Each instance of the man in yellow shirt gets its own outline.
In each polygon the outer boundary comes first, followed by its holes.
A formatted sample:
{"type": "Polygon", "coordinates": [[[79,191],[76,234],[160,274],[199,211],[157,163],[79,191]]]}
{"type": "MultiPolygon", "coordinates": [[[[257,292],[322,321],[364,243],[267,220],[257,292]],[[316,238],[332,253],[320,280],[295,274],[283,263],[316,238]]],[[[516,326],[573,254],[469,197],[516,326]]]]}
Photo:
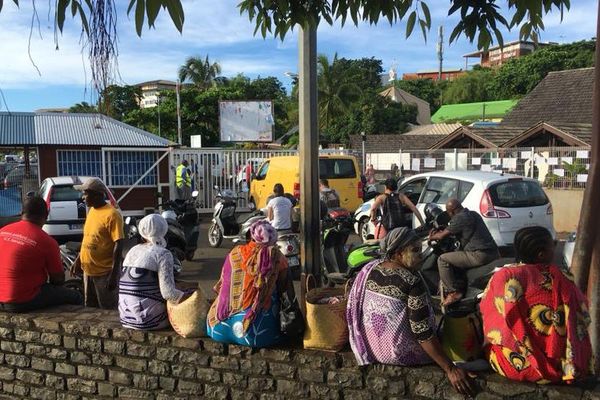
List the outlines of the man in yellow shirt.
{"type": "Polygon", "coordinates": [[[117,286],[122,258],[122,245],[124,236],[123,229],[123,219],[119,212],[112,206],[106,202],[106,190],[102,181],[97,178],[91,178],[82,185],[74,186],[78,190],[83,191],[83,200],[90,209],[86,218],[83,235],[83,240],[80,253],[73,266],[73,273],[80,274],[83,270],[84,282],[84,298],[85,306],[97,307],[107,309],[115,309],[118,301],[118,293],[117,286]]]}

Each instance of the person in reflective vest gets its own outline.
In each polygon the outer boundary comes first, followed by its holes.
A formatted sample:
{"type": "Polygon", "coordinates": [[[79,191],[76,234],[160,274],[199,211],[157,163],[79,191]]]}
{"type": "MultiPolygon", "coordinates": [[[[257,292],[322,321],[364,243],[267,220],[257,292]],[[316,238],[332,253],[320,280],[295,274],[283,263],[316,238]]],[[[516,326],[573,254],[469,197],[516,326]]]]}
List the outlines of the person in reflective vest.
{"type": "Polygon", "coordinates": [[[187,159],[182,161],[176,170],[176,181],[177,195],[179,199],[188,200],[191,196],[191,192],[192,180],[188,165],[187,159]]]}

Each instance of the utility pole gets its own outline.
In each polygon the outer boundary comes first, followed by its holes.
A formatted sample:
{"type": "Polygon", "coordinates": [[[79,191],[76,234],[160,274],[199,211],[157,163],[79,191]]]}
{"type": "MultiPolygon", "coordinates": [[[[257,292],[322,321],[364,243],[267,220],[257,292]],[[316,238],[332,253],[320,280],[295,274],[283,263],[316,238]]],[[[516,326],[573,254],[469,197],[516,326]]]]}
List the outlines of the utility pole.
{"type": "Polygon", "coordinates": [[[437,52],[439,63],[438,77],[438,81],[442,81],[443,65],[443,26],[439,26],[439,38],[437,46],[437,52]]]}
{"type": "Polygon", "coordinates": [[[177,124],[178,144],[182,146],[182,132],[181,123],[180,102],[180,87],[181,83],[179,79],[177,81],[176,88],[176,92],[177,114],[177,124]]]}
{"type": "Polygon", "coordinates": [[[300,176],[301,240],[301,249],[300,256],[302,264],[301,295],[303,306],[306,287],[306,274],[313,274],[319,282],[321,259],[320,230],[320,214],[318,185],[319,175],[319,155],[318,151],[319,143],[317,96],[317,34],[316,27],[307,26],[299,28],[299,142],[300,176]]]}

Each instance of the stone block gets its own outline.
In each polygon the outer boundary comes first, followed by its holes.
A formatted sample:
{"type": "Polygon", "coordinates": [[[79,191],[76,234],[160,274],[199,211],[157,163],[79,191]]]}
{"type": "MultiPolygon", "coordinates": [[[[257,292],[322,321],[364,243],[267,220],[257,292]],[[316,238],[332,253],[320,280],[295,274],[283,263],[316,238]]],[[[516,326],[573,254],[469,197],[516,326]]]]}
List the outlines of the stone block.
{"type": "Polygon", "coordinates": [[[131,342],[127,344],[127,349],[126,353],[129,355],[134,356],[148,358],[154,358],[156,354],[156,348],[152,346],[148,346],[136,343],[131,342]]]}
{"type": "Polygon", "coordinates": [[[14,341],[10,341],[2,340],[0,343],[0,351],[12,353],[23,354],[25,351],[25,345],[22,343],[14,341]]]}
{"type": "Polygon", "coordinates": [[[34,399],[45,400],[55,400],[56,398],[56,394],[54,390],[43,388],[32,387],[30,390],[29,394],[30,398],[34,399]]]}
{"type": "Polygon", "coordinates": [[[181,350],[179,353],[179,362],[186,363],[194,364],[198,366],[208,366],[209,364],[210,355],[206,353],[203,353],[199,351],[185,350],[181,350]]]}
{"type": "Polygon", "coordinates": [[[106,380],[106,371],[103,367],[89,366],[78,366],[77,369],[78,375],[84,378],[96,380],[106,380]]]}
{"type": "Polygon", "coordinates": [[[311,384],[309,387],[310,397],[311,398],[327,400],[337,400],[341,399],[340,391],[336,388],[331,387],[326,385],[311,384]]]}
{"type": "Polygon", "coordinates": [[[238,345],[228,344],[227,350],[227,354],[231,356],[235,356],[239,358],[245,358],[252,355],[253,351],[257,351],[256,350],[245,346],[238,345]]]}
{"type": "Polygon", "coordinates": [[[154,399],[154,395],[153,392],[149,391],[131,388],[123,387],[118,387],[118,395],[120,399],[129,399],[133,400],[142,399],[154,399]]]}
{"type": "Polygon", "coordinates": [[[300,351],[295,354],[295,362],[299,365],[303,367],[317,369],[315,368],[319,368],[329,370],[336,369],[340,367],[340,363],[335,353],[327,353],[308,350],[303,350],[305,351],[300,351]]]}
{"type": "Polygon", "coordinates": [[[201,344],[200,343],[199,339],[186,338],[178,336],[172,338],[172,346],[179,348],[184,348],[193,350],[198,349],[200,349],[201,344]]]}
{"type": "Polygon", "coordinates": [[[239,389],[243,389],[247,388],[247,383],[248,379],[246,375],[236,373],[228,372],[223,372],[222,377],[222,382],[226,385],[230,387],[234,387],[239,389]]]}
{"type": "Polygon", "coordinates": [[[177,392],[188,394],[192,397],[199,398],[204,395],[204,388],[202,384],[193,381],[179,380],[177,387],[177,392]]]}
{"type": "Polygon", "coordinates": [[[184,396],[184,395],[181,396],[170,393],[158,393],[156,396],[156,400],[188,400],[189,398],[188,396],[184,396]]]}
{"type": "Polygon", "coordinates": [[[209,384],[206,384],[204,390],[204,398],[210,399],[221,400],[227,400],[229,397],[229,391],[227,387],[209,384]]]}
{"type": "Polygon", "coordinates": [[[19,380],[29,384],[38,385],[44,385],[44,374],[39,372],[32,371],[26,370],[16,370],[16,378],[19,380]]]}
{"type": "Polygon", "coordinates": [[[108,366],[112,366],[114,363],[114,358],[112,355],[106,354],[100,354],[96,353],[92,355],[92,364],[97,365],[108,366]]]}
{"type": "Polygon", "coordinates": [[[309,387],[306,383],[288,380],[283,380],[279,379],[281,380],[277,380],[276,387],[277,393],[285,395],[289,397],[304,398],[308,397],[309,393],[309,387]]]}
{"type": "Polygon", "coordinates": [[[505,379],[506,378],[498,377],[492,375],[488,378],[487,387],[490,392],[498,394],[502,396],[506,396],[511,397],[524,394],[535,392],[537,388],[535,384],[530,384],[519,382],[512,382],[505,379]]]}
{"type": "Polygon", "coordinates": [[[414,388],[413,392],[416,396],[420,396],[424,398],[431,399],[436,399],[436,385],[430,381],[419,380],[414,388]]]}
{"type": "Polygon", "coordinates": [[[145,342],[146,338],[146,332],[142,331],[122,328],[117,328],[112,330],[112,338],[117,340],[130,342],[131,341],[141,343],[145,342]]]}
{"type": "Polygon", "coordinates": [[[196,367],[192,365],[182,364],[178,364],[176,365],[172,365],[171,368],[172,372],[172,376],[175,377],[186,379],[195,379],[196,377],[196,367]]]}
{"type": "Polygon", "coordinates": [[[387,392],[389,382],[390,382],[389,378],[379,376],[375,376],[369,375],[366,380],[366,388],[368,391],[372,391],[376,393],[383,393],[387,392]]]}
{"type": "Polygon", "coordinates": [[[221,374],[219,371],[211,368],[200,367],[196,369],[196,378],[203,382],[213,383],[217,383],[221,381],[221,374]]]}
{"type": "Polygon", "coordinates": [[[76,349],[77,345],[77,338],[76,338],[72,336],[63,336],[63,347],[66,349],[76,349]]]}
{"type": "Polygon", "coordinates": [[[156,358],[159,360],[163,361],[167,361],[171,363],[175,363],[178,362],[179,352],[177,349],[169,347],[159,347],[156,351],[156,358]]]}
{"type": "Polygon", "coordinates": [[[101,339],[95,338],[79,338],[77,341],[77,348],[84,351],[88,351],[98,353],[102,351],[102,343],[101,339]]]}
{"type": "Polygon", "coordinates": [[[486,392],[483,392],[476,395],[475,400],[502,400],[503,398],[504,397],[500,396],[486,392]]]}
{"type": "Polygon", "coordinates": [[[35,327],[43,331],[54,332],[56,332],[60,330],[60,324],[58,320],[46,319],[37,319],[33,321],[35,327]]]}
{"type": "Polygon", "coordinates": [[[11,381],[15,379],[15,376],[16,372],[14,368],[12,368],[4,366],[0,366],[0,380],[5,381],[11,381]]]}
{"type": "Polygon", "coordinates": [[[78,378],[67,378],[67,387],[69,391],[74,391],[91,394],[95,394],[97,391],[97,386],[96,382],[84,379],[78,378]]]}
{"type": "Polygon", "coordinates": [[[55,360],[66,360],[68,355],[67,351],[62,349],[56,348],[50,348],[52,349],[47,349],[46,354],[47,357],[52,359],[55,360]]]}
{"type": "Polygon", "coordinates": [[[373,393],[365,390],[353,390],[347,389],[343,391],[344,400],[372,400],[377,399],[380,397],[373,393]]]}
{"type": "Polygon", "coordinates": [[[86,353],[79,351],[74,351],[70,353],[69,357],[71,362],[79,364],[91,364],[92,360],[90,355],[86,353]]]}
{"type": "Polygon", "coordinates": [[[82,400],[82,397],[79,395],[66,392],[59,392],[55,395],[57,396],[57,400],[82,400]]]}
{"type": "Polygon", "coordinates": [[[103,349],[104,353],[112,354],[117,355],[121,355],[125,354],[125,343],[123,342],[112,340],[104,340],[103,343],[103,349]]]}
{"type": "Polygon", "coordinates": [[[110,398],[115,397],[117,391],[115,386],[109,383],[103,382],[99,382],[97,386],[99,396],[112,397],[110,398]]]}
{"type": "Polygon", "coordinates": [[[345,369],[356,370],[358,367],[355,356],[352,352],[339,352],[341,353],[337,353],[338,360],[339,364],[338,364],[340,368],[345,369]]]}
{"type": "Polygon", "coordinates": [[[239,370],[240,366],[239,365],[239,360],[233,357],[223,356],[213,356],[209,365],[213,368],[231,370],[239,370]]]}
{"type": "Polygon", "coordinates": [[[354,389],[363,389],[363,381],[361,372],[337,371],[329,371],[327,375],[327,383],[332,386],[336,387],[354,389]]]}
{"type": "Polygon", "coordinates": [[[6,327],[0,327],[0,339],[5,339],[12,340],[14,337],[14,333],[12,328],[6,327]]]}
{"type": "Polygon", "coordinates": [[[12,393],[16,395],[17,396],[25,397],[29,398],[29,389],[30,389],[29,385],[20,383],[14,383],[13,385],[13,389],[12,393]]]}
{"type": "Polygon", "coordinates": [[[292,364],[283,363],[275,362],[269,362],[269,372],[271,376],[277,377],[281,377],[285,378],[294,379],[296,373],[297,367],[292,364]]]}
{"type": "Polygon", "coordinates": [[[202,349],[208,353],[211,354],[216,355],[220,355],[227,354],[227,345],[215,341],[209,340],[204,340],[202,343],[202,349]]]}
{"type": "Polygon", "coordinates": [[[58,373],[66,375],[75,375],[76,373],[76,367],[73,365],[67,363],[61,362],[57,362],[55,366],[55,372],[58,373]]]}
{"type": "Polygon", "coordinates": [[[41,342],[42,343],[46,345],[57,346],[61,346],[62,344],[62,339],[61,335],[54,333],[50,333],[44,332],[46,333],[42,333],[40,338],[41,342]]]}
{"type": "Polygon", "coordinates": [[[174,391],[175,389],[176,384],[176,380],[173,378],[166,377],[164,376],[160,376],[159,379],[159,388],[169,391],[174,391]]]}
{"type": "Polygon", "coordinates": [[[287,349],[268,349],[260,349],[259,354],[264,358],[268,360],[281,361],[286,361],[288,362],[292,360],[293,352],[287,349]]]}
{"type": "Polygon", "coordinates": [[[230,389],[230,394],[231,400],[257,400],[259,399],[259,395],[255,393],[245,392],[247,391],[231,388],[230,389]]]}
{"type": "Polygon", "coordinates": [[[23,355],[5,354],[5,363],[12,366],[24,368],[25,367],[30,367],[30,358],[26,356],[23,355]]]}
{"type": "Polygon", "coordinates": [[[111,333],[111,329],[104,325],[100,324],[91,324],[89,331],[90,336],[101,338],[109,338],[111,333]]]}
{"type": "Polygon", "coordinates": [[[160,376],[166,376],[170,375],[171,371],[171,368],[169,363],[162,361],[153,360],[148,362],[148,371],[152,374],[160,376]]]}
{"type": "Polygon", "coordinates": [[[262,375],[266,375],[268,372],[268,363],[263,360],[254,359],[250,360],[246,359],[242,359],[240,362],[240,370],[247,374],[262,375]]]}
{"type": "Polygon", "coordinates": [[[80,337],[89,334],[89,323],[85,321],[69,320],[60,323],[62,331],[69,335],[80,337]]]}
{"type": "Polygon", "coordinates": [[[108,372],[109,372],[109,382],[121,385],[131,385],[132,381],[132,374],[122,371],[110,369],[108,372]]]}
{"type": "Polygon", "coordinates": [[[10,323],[17,328],[23,329],[27,329],[31,327],[32,327],[33,323],[32,324],[33,316],[30,314],[18,314],[16,315],[12,314],[10,318],[10,323]]]}
{"type": "Polygon", "coordinates": [[[286,396],[274,393],[262,393],[260,396],[260,400],[288,400],[286,397],[286,396]]]}
{"type": "Polygon", "coordinates": [[[27,344],[26,344],[24,353],[28,355],[42,356],[46,356],[47,350],[44,346],[37,344],[33,344],[29,343],[27,344]]]}
{"type": "Polygon", "coordinates": [[[66,382],[64,377],[55,375],[47,374],[46,375],[46,379],[45,383],[46,387],[49,387],[56,390],[64,390],[66,382]]]}
{"type": "Polygon", "coordinates": [[[152,345],[159,346],[168,345],[171,343],[171,339],[172,335],[171,332],[148,332],[147,335],[147,342],[152,345]]]}
{"type": "Polygon", "coordinates": [[[546,396],[548,400],[580,400],[583,395],[583,389],[576,387],[565,387],[556,386],[546,389],[546,396]]]}
{"type": "Polygon", "coordinates": [[[319,369],[303,368],[298,368],[298,379],[303,382],[316,383],[325,383],[325,374],[323,370],[319,369]]]}
{"type": "Polygon", "coordinates": [[[115,365],[126,370],[139,372],[143,372],[147,371],[148,365],[147,360],[143,359],[137,359],[126,357],[117,356],[115,359],[115,365]]]}
{"type": "Polygon", "coordinates": [[[15,340],[19,341],[20,342],[26,342],[30,343],[33,342],[40,343],[41,333],[39,332],[21,329],[15,329],[14,333],[15,335],[15,340]]]}
{"type": "Polygon", "coordinates": [[[248,391],[259,392],[273,391],[275,388],[275,380],[268,378],[256,377],[248,377],[248,391]]]}
{"type": "Polygon", "coordinates": [[[147,390],[154,390],[159,388],[159,382],[158,377],[142,374],[133,374],[133,383],[134,387],[147,390]]]}

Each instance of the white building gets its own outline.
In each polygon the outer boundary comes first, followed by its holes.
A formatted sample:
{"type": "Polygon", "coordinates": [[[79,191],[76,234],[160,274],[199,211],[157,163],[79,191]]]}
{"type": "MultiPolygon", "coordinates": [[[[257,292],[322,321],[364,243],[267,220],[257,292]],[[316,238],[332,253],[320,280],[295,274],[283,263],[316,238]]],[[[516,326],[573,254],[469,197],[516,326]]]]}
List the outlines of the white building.
{"type": "Polygon", "coordinates": [[[142,98],[140,102],[140,108],[148,108],[157,107],[159,100],[159,92],[167,90],[176,90],[177,83],[173,81],[165,80],[156,80],[152,81],[144,82],[133,85],[142,89],[142,98]]]}

